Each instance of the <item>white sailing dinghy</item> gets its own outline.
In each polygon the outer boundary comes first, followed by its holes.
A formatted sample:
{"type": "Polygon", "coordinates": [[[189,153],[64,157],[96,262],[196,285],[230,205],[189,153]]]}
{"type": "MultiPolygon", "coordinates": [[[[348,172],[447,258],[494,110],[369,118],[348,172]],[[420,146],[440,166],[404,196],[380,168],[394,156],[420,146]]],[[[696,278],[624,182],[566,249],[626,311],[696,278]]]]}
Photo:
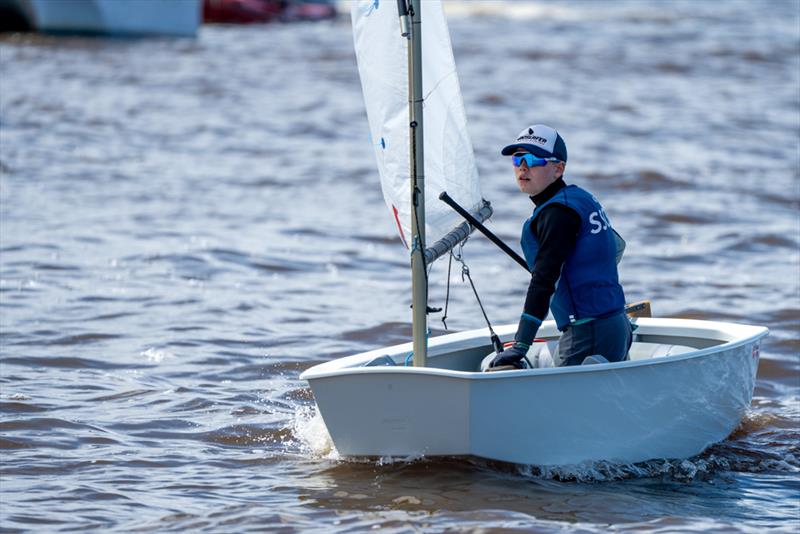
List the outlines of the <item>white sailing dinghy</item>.
{"type": "MultiPolygon", "coordinates": [[[[694,320],[639,318],[629,361],[571,367],[543,367],[485,373],[480,364],[494,349],[488,328],[427,339],[425,266],[466,238],[471,229],[435,198],[445,190],[480,221],[491,215],[491,208],[482,199],[445,20],[439,0],[399,0],[393,3],[368,0],[353,3],[352,16],[358,64],[386,202],[412,257],[413,341],[379,349],[313,366],[299,376],[309,382],[321,415],[337,450],[343,456],[399,456],[470,455],[508,462],[541,465],[563,465],[598,460],[628,463],[651,459],[689,457],[724,439],[735,429],[751,403],[758,364],[760,340],[769,332],[763,327],[694,320]],[[426,250],[425,235],[439,241],[426,250]],[[422,107],[426,113],[422,140],[422,107]]],[[[544,321],[533,349],[543,362],[560,335],[553,321],[544,321]]],[[[503,341],[512,340],[517,324],[498,327],[495,331],[503,341]]]]}

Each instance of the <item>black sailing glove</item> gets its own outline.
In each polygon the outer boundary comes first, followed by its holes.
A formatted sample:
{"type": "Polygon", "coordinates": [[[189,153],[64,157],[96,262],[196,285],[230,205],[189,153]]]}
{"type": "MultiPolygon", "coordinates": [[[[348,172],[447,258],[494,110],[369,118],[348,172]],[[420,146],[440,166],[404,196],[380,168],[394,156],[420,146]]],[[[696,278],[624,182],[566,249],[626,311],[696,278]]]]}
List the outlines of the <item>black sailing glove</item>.
{"type": "Polygon", "coordinates": [[[500,366],[511,365],[519,369],[523,368],[522,360],[526,355],[532,343],[541,324],[541,320],[524,312],[521,316],[518,329],[515,335],[515,342],[513,346],[497,355],[491,362],[490,367],[496,367],[500,366]]]}

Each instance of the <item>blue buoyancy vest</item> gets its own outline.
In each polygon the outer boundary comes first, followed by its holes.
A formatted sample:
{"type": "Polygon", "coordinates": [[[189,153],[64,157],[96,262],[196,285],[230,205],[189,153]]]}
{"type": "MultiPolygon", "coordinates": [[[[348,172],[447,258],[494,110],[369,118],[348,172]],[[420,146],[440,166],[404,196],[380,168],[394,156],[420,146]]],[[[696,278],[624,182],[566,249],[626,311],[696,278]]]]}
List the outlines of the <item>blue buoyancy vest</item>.
{"type": "Polygon", "coordinates": [[[533,270],[539,244],[531,229],[531,225],[544,207],[554,203],[562,204],[574,210],[580,216],[581,224],[574,250],[565,262],[553,296],[550,303],[550,307],[559,329],[563,330],[572,322],[582,319],[607,317],[623,310],[625,303],[624,291],[619,283],[616,261],[616,244],[611,225],[599,202],[588,192],[578,186],[570,185],[560,190],[548,200],[535,208],[533,214],[523,225],[521,244],[529,269],[533,270]]]}

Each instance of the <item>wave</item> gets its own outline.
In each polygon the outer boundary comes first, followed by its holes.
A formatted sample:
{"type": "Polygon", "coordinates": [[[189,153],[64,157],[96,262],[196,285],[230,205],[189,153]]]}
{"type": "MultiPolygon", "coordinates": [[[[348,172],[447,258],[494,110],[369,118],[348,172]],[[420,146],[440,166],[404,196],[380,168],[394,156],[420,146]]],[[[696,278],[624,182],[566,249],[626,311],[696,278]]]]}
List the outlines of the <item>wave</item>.
{"type": "Polygon", "coordinates": [[[143,365],[131,364],[118,364],[86,358],[74,357],[41,357],[28,356],[24,357],[9,357],[1,359],[4,365],[14,365],[35,368],[46,367],[76,369],[132,369],[144,367],[143,365]]]}

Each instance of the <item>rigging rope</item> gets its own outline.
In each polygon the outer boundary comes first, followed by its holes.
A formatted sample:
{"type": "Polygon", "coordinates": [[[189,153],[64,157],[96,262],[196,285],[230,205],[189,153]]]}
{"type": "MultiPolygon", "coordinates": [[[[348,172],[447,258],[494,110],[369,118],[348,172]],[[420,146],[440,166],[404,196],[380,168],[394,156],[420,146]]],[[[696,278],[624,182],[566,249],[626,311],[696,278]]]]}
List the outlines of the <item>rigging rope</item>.
{"type": "Polygon", "coordinates": [[[446,319],[449,304],[450,286],[450,278],[452,262],[453,259],[462,264],[462,283],[466,277],[469,282],[476,299],[487,325],[494,348],[497,353],[503,352],[503,347],[502,343],[497,335],[494,331],[480,299],[475,285],[471,277],[469,268],[463,258],[463,247],[467,240],[466,238],[460,245],[458,254],[454,253],[452,248],[450,252],[450,261],[448,265],[447,288],[446,295],[445,312],[442,321],[447,331],[446,319]]]}
{"type": "Polygon", "coordinates": [[[441,319],[446,332],[448,329],[446,322],[449,304],[450,288],[450,280],[453,255],[452,249],[451,248],[448,264],[447,282],[446,291],[446,299],[445,304],[444,313],[441,319]]]}

